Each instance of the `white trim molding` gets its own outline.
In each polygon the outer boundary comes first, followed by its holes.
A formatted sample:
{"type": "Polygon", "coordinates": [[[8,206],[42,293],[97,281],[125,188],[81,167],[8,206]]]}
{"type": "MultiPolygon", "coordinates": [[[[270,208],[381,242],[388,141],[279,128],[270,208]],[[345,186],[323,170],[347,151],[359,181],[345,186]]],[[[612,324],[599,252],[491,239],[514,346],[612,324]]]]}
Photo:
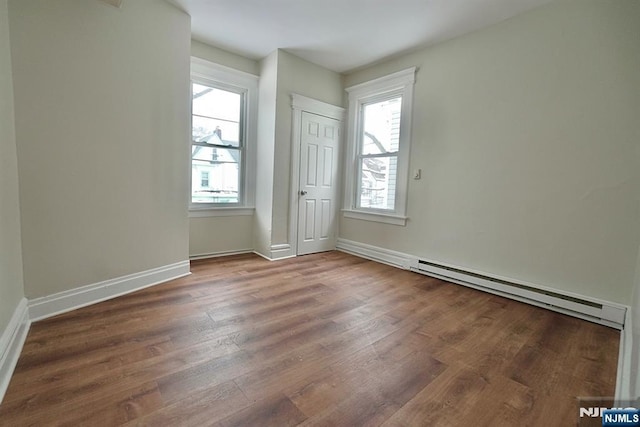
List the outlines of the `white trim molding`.
{"type": "Polygon", "coordinates": [[[326,103],[318,100],[294,93],[291,94],[292,102],[292,109],[304,111],[341,121],[344,119],[345,109],[341,107],[326,103]]]}
{"type": "Polygon", "coordinates": [[[388,224],[405,226],[407,221],[408,217],[404,216],[380,213],[358,211],[358,210],[343,209],[342,211],[345,218],[349,218],[354,219],[384,223],[388,224]]]}
{"type": "Polygon", "coordinates": [[[206,259],[222,257],[236,255],[240,255],[244,254],[253,253],[253,249],[239,249],[241,250],[224,251],[208,253],[190,255],[189,259],[193,261],[198,260],[202,260],[206,259]]]}
{"type": "Polygon", "coordinates": [[[358,256],[441,279],[445,281],[462,285],[568,315],[618,329],[631,328],[626,322],[630,310],[627,306],[553,288],[504,277],[436,261],[426,259],[412,255],[344,239],[338,239],[337,249],[358,256]]]}
{"type": "Polygon", "coordinates": [[[291,244],[275,244],[270,246],[270,250],[271,260],[276,260],[294,257],[296,256],[294,249],[291,244]]]}
{"type": "Polygon", "coordinates": [[[415,76],[418,70],[418,67],[410,67],[410,68],[403,70],[362,83],[351,86],[345,89],[349,94],[350,97],[360,97],[369,95],[370,93],[385,92],[401,89],[408,84],[413,84],[415,81],[415,76]]]}
{"type": "Polygon", "coordinates": [[[188,214],[189,218],[223,217],[240,216],[252,216],[255,211],[255,207],[220,207],[218,208],[190,208],[188,214]]]}
{"type": "Polygon", "coordinates": [[[251,251],[255,254],[269,261],[274,261],[297,257],[291,245],[287,243],[284,244],[274,244],[269,247],[269,251],[265,254],[255,250],[251,251]]]}
{"type": "Polygon", "coordinates": [[[198,57],[192,56],[191,59],[191,73],[194,75],[205,78],[210,78],[211,73],[214,72],[218,78],[228,81],[241,82],[242,84],[246,84],[246,82],[258,82],[260,76],[229,67],[198,57]]]}
{"type": "Polygon", "coordinates": [[[296,257],[296,255],[290,253],[290,249],[288,250],[284,249],[280,252],[276,251],[275,253],[270,251],[270,256],[264,254],[260,252],[254,250],[253,253],[259,256],[264,259],[272,262],[296,257]]]}
{"type": "Polygon", "coordinates": [[[38,298],[29,301],[29,311],[31,320],[35,321],[44,319],[76,309],[107,300],[158,284],[185,276],[190,274],[190,262],[186,260],[172,264],[96,283],[38,298]]]}
{"type": "Polygon", "coordinates": [[[22,298],[15,310],[6,328],[0,337],[0,402],[2,402],[7,389],[16,366],[30,327],[28,303],[26,298],[22,298]]]}
{"type": "Polygon", "coordinates": [[[399,252],[375,246],[349,240],[339,238],[337,244],[337,249],[344,252],[402,269],[409,269],[411,264],[411,258],[409,255],[399,252]]]}

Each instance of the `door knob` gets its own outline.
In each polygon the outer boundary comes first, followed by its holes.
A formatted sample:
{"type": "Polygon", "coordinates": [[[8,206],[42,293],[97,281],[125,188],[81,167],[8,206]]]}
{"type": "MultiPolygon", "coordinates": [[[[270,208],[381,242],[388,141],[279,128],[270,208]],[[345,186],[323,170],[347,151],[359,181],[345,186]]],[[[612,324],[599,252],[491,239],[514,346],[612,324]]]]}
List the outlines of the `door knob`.
{"type": "Polygon", "coordinates": [[[303,196],[307,194],[307,191],[303,190],[301,190],[300,192],[300,196],[301,195],[303,196]]]}

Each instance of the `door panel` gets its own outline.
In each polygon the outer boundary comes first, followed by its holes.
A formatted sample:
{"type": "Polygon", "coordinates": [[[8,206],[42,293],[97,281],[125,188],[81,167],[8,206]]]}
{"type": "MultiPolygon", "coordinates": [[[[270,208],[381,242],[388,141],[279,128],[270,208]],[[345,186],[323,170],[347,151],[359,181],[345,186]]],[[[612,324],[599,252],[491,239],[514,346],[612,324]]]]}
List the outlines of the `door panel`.
{"type": "Polygon", "coordinates": [[[320,239],[329,239],[331,235],[332,205],[331,200],[324,199],[320,202],[322,203],[321,210],[321,224],[320,239]]]}
{"type": "Polygon", "coordinates": [[[309,242],[315,240],[315,227],[316,211],[315,207],[316,205],[315,200],[306,200],[304,204],[305,218],[305,225],[304,242],[309,242]]]}
{"type": "Polygon", "coordinates": [[[338,173],[337,169],[340,139],[340,121],[306,112],[302,112],[300,174],[299,180],[300,188],[298,208],[298,255],[335,249],[337,227],[338,173]]]}
{"type": "Polygon", "coordinates": [[[317,183],[317,176],[318,158],[317,154],[318,146],[314,144],[308,144],[308,148],[307,165],[306,163],[307,171],[307,176],[306,185],[309,186],[315,187],[317,183]]]}
{"type": "Polygon", "coordinates": [[[329,147],[325,146],[323,156],[324,154],[323,165],[323,176],[322,185],[325,187],[331,187],[333,179],[333,154],[334,150],[333,147],[329,147]]]}

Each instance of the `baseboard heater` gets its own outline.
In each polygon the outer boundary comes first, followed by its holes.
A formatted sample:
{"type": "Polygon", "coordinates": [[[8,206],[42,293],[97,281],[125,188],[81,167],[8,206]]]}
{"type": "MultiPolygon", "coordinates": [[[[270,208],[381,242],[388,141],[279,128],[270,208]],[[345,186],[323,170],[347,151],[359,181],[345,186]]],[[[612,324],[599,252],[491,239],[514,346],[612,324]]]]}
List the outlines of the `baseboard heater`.
{"type": "Polygon", "coordinates": [[[616,306],[576,297],[562,294],[555,291],[518,283],[512,281],[442,265],[429,261],[419,259],[411,261],[410,270],[423,274],[506,297],[566,314],[619,329],[623,329],[627,309],[623,306],[616,306]]]}

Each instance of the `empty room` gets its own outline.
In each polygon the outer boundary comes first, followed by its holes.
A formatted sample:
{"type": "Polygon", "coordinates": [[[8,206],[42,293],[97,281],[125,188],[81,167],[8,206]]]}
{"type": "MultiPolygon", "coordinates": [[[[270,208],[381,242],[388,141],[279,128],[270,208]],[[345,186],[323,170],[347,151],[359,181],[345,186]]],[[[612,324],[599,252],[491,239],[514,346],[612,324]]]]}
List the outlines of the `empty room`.
{"type": "Polygon", "coordinates": [[[0,426],[563,426],[640,425],[640,1],[634,0],[239,0],[0,0],[0,426]]]}

